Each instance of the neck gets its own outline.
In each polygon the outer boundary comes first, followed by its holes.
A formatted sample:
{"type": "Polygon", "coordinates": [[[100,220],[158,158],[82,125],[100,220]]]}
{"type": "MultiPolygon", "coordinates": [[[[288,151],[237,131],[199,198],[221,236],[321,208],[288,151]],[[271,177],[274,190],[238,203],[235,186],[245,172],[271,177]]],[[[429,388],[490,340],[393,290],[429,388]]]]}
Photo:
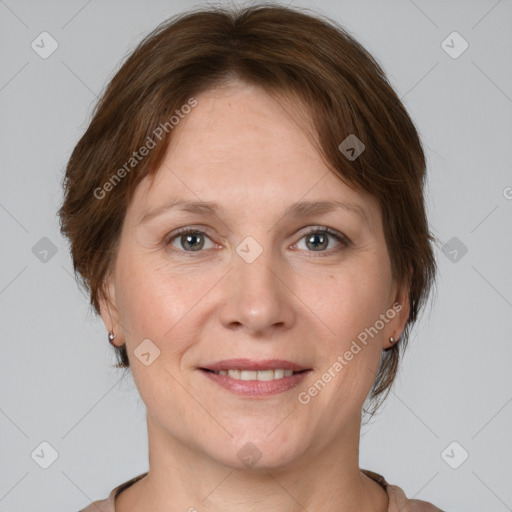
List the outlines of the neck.
{"type": "Polygon", "coordinates": [[[116,501],[116,511],[147,510],[158,512],[173,510],[211,512],[303,512],[307,510],[321,510],[327,512],[350,512],[357,510],[384,512],[389,508],[387,494],[378,484],[361,473],[358,465],[360,424],[351,425],[339,437],[334,445],[326,445],[316,452],[305,450],[291,465],[266,467],[260,464],[256,467],[243,469],[227,466],[169,436],[147,415],[148,429],[150,470],[147,476],[122,493],[116,501]]]}

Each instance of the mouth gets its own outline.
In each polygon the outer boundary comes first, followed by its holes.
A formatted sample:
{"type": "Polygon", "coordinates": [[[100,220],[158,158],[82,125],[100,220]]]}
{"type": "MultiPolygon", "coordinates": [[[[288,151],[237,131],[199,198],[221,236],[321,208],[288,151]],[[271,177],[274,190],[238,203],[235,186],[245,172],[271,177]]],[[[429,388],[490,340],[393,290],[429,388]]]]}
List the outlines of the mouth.
{"type": "Polygon", "coordinates": [[[256,380],[254,373],[258,374],[262,374],[262,381],[271,376],[270,372],[274,372],[273,378],[280,378],[311,369],[288,360],[275,359],[259,360],[255,360],[244,358],[221,360],[204,366],[199,369],[209,371],[224,375],[231,373],[230,377],[245,380],[256,380]]]}
{"type": "Polygon", "coordinates": [[[211,380],[222,387],[238,395],[254,398],[274,395],[288,390],[299,384],[312,369],[304,367],[294,362],[283,360],[268,360],[260,361],[245,359],[230,359],[216,362],[198,369],[211,380]]]}
{"type": "Polygon", "coordinates": [[[226,375],[232,379],[246,381],[254,380],[261,381],[269,381],[281,379],[292,376],[292,375],[307,372],[310,370],[293,371],[289,369],[277,368],[279,369],[256,370],[229,369],[217,370],[213,370],[205,368],[199,368],[203,371],[219,375],[226,375]]]}

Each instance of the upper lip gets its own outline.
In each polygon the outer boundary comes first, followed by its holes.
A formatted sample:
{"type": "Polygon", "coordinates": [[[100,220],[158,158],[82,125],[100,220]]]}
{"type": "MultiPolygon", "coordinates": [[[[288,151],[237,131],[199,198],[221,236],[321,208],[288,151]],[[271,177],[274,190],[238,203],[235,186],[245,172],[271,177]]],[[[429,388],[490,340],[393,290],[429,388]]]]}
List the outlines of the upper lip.
{"type": "Polygon", "coordinates": [[[309,369],[291,361],[277,359],[261,360],[254,360],[243,358],[239,358],[237,359],[233,359],[223,360],[200,367],[200,369],[204,369],[216,371],[225,370],[233,370],[237,369],[241,370],[258,371],[281,369],[297,371],[301,371],[309,369]]]}

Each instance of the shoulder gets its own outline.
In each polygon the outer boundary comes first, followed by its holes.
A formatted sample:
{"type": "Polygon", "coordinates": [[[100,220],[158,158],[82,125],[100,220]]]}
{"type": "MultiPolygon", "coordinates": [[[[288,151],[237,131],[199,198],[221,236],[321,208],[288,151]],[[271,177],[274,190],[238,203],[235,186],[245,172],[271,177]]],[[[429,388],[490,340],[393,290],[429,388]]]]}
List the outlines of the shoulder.
{"type": "Polygon", "coordinates": [[[408,499],[403,490],[399,486],[387,484],[386,488],[389,498],[389,508],[388,512],[443,512],[443,511],[431,503],[422,500],[408,499]]]}
{"type": "Polygon", "coordinates": [[[102,500],[98,500],[93,502],[85,508],[78,512],[115,512],[115,508],[114,504],[117,497],[122,491],[139,480],[146,476],[149,473],[145,472],[119,485],[112,490],[107,498],[102,500]]]}
{"type": "Polygon", "coordinates": [[[403,490],[398,486],[389,484],[383,476],[377,473],[367,470],[361,470],[364,474],[378,483],[386,490],[389,500],[389,505],[388,512],[444,512],[440,509],[431,503],[422,500],[408,499],[403,490]]]}
{"type": "Polygon", "coordinates": [[[116,487],[110,494],[108,498],[101,500],[94,501],[90,505],[83,509],[78,512],[115,512],[114,504],[116,487]]]}

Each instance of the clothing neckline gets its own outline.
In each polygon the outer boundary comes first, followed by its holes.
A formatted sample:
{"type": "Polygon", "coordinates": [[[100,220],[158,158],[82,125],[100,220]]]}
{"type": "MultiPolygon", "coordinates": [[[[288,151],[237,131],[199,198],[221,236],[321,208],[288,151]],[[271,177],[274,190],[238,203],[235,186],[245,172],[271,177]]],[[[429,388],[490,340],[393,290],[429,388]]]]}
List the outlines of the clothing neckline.
{"type": "MultiPolygon", "coordinates": [[[[113,492],[114,496],[114,501],[118,497],[120,493],[135,483],[148,475],[148,471],[138,475],[124,483],[115,488],[113,492]]],[[[364,474],[368,477],[373,480],[377,483],[386,491],[389,484],[383,476],[379,474],[369,470],[364,469],[360,469],[360,472],[364,474]]]]}
{"type": "Polygon", "coordinates": [[[379,474],[369,470],[361,469],[360,471],[371,479],[378,483],[386,492],[389,485],[389,484],[383,476],[379,474]]]}
{"type": "Polygon", "coordinates": [[[148,475],[148,471],[135,477],[120,485],[114,489],[114,501],[118,497],[121,492],[143,478],[148,475]]]}

